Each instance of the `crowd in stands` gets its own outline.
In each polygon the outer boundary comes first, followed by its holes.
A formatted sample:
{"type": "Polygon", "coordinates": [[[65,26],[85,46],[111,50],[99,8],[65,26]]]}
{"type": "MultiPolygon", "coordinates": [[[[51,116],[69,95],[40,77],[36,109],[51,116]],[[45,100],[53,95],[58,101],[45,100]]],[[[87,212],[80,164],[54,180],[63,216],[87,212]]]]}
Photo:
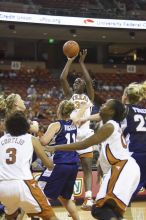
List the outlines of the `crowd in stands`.
{"type": "Polygon", "coordinates": [[[99,0],[69,0],[71,1],[65,0],[54,0],[50,1],[40,0],[33,0],[29,2],[27,0],[27,2],[23,0],[20,1],[16,0],[10,0],[8,1],[2,0],[0,4],[0,10],[2,11],[6,11],[28,13],[41,14],[65,16],[85,17],[100,18],[108,18],[131,19],[145,19],[146,17],[145,13],[146,7],[146,2],[141,0],[107,0],[103,1],[99,0]]]}
{"type": "MultiPolygon", "coordinates": [[[[59,102],[64,98],[62,90],[60,86],[59,75],[57,78],[46,69],[41,69],[38,67],[34,70],[27,69],[22,67],[19,71],[0,71],[0,94],[3,94],[7,95],[13,92],[15,93],[19,93],[25,101],[27,108],[28,113],[30,118],[34,120],[39,120],[42,124],[47,125],[56,119],[56,110],[59,102]]],[[[90,72],[94,83],[95,93],[99,95],[102,99],[106,100],[108,98],[116,98],[120,99],[125,86],[132,82],[139,82],[145,80],[145,74],[129,73],[95,73],[90,72]]],[[[76,71],[72,71],[69,75],[69,81],[71,85],[75,78],[81,76],[80,73],[76,73],[76,71]]]]}

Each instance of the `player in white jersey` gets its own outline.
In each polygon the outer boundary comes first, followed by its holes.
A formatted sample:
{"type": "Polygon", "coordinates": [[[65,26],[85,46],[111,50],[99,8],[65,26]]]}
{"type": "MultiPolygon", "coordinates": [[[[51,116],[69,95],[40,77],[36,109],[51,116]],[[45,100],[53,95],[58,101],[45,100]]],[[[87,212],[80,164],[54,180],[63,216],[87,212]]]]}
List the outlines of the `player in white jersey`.
{"type": "MultiPolygon", "coordinates": [[[[11,94],[6,97],[5,98],[2,94],[0,97],[0,113],[3,117],[3,119],[12,113],[16,111],[20,111],[25,112],[26,108],[24,101],[19,94],[11,93],[11,94]]],[[[30,125],[30,130],[28,130],[32,133],[37,133],[39,129],[38,123],[35,121],[29,121],[30,125]]],[[[4,132],[4,127],[1,122],[0,132],[4,132]],[[1,127],[2,127],[3,127],[2,130],[1,127]]]]}
{"type": "Polygon", "coordinates": [[[103,122],[103,126],[95,132],[95,134],[81,142],[77,142],[73,144],[65,145],[61,145],[50,147],[50,151],[63,150],[75,150],[87,148],[88,146],[102,143],[103,155],[108,166],[109,164],[109,170],[102,183],[96,198],[96,202],[92,207],[92,213],[93,217],[99,220],[109,220],[113,218],[115,220],[119,220],[123,215],[129,203],[131,198],[139,183],[140,177],[140,169],[138,165],[134,159],[130,155],[126,148],[125,142],[123,138],[121,129],[119,123],[126,117],[127,113],[127,109],[124,104],[116,100],[111,99],[101,106],[99,113],[101,118],[103,122]]]}
{"type": "MultiPolygon", "coordinates": [[[[81,108],[82,105],[85,104],[87,105],[85,106],[89,106],[88,107],[85,112],[82,116],[82,119],[89,117],[91,114],[93,104],[92,103],[89,98],[86,94],[73,94],[70,100],[74,103],[76,110],[71,114],[77,114],[81,108]]],[[[78,127],[77,137],[77,141],[80,141],[90,136],[94,133],[92,129],[90,129],[90,121],[88,121],[83,124],[83,125],[78,127]]],[[[89,153],[93,151],[93,148],[92,147],[88,147],[90,148],[78,151],[79,153],[79,155],[81,155],[85,153],[89,152],[89,153]]]]}
{"type": "MultiPolygon", "coordinates": [[[[92,81],[86,68],[84,62],[85,58],[87,54],[87,50],[83,50],[83,53],[80,53],[80,58],[79,62],[81,66],[83,73],[83,78],[78,78],[74,81],[73,88],[71,88],[68,82],[67,78],[69,71],[71,65],[75,57],[71,58],[68,58],[67,62],[60,77],[61,82],[66,98],[72,100],[75,105],[76,109],[75,113],[79,110],[82,103],[89,103],[89,107],[83,117],[88,116],[91,114],[92,106],[93,106],[92,102],[94,101],[94,91],[92,83],[92,81]]],[[[87,149],[86,149],[79,151],[78,152],[80,156],[81,164],[83,169],[84,175],[85,195],[85,200],[82,206],[82,209],[86,210],[91,209],[92,203],[93,205],[92,194],[92,168],[93,150],[92,145],[87,149]]],[[[89,126],[90,122],[87,122],[87,123],[80,127],[77,132],[77,141],[79,141],[83,140],[93,134],[93,130],[91,130],[89,126]]]]}
{"type": "Polygon", "coordinates": [[[30,168],[32,159],[33,151],[35,151],[37,155],[48,169],[53,169],[53,164],[52,160],[48,159],[38,139],[29,134],[28,135],[29,125],[23,113],[21,112],[15,112],[10,115],[6,120],[6,129],[8,133],[0,138],[0,201],[4,204],[5,208],[6,219],[16,219],[18,215],[18,208],[22,208],[29,216],[39,216],[45,220],[57,220],[56,216],[47,200],[47,199],[38,186],[36,181],[33,178],[30,168]]]}
{"type": "MultiPolygon", "coordinates": [[[[25,112],[26,108],[24,101],[19,94],[12,93],[6,97],[2,95],[0,97],[0,136],[1,136],[5,133],[5,129],[4,122],[6,117],[16,111],[20,111],[25,112]]],[[[37,133],[39,129],[38,122],[29,120],[30,127],[29,132],[35,134],[37,133]]],[[[21,211],[21,218],[18,219],[22,219],[24,214],[22,210],[21,211]]]]}

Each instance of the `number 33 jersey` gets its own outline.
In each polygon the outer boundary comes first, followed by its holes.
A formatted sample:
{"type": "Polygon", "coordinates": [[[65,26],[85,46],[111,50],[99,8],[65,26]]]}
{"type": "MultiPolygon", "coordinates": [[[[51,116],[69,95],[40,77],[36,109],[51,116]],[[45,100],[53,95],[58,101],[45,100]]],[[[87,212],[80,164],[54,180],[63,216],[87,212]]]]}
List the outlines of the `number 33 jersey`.
{"type": "Polygon", "coordinates": [[[127,105],[129,109],[129,111],[126,119],[122,122],[121,126],[122,126],[123,133],[126,139],[127,145],[128,143],[129,151],[132,152],[138,153],[146,152],[146,108],[139,107],[134,105],[127,105]]]}
{"type": "Polygon", "coordinates": [[[18,137],[11,136],[10,134],[6,134],[0,138],[0,180],[28,180],[33,179],[32,174],[30,170],[31,160],[32,162],[33,149],[32,140],[32,135],[28,134],[22,135],[18,137]]]}
{"type": "MultiPolygon", "coordinates": [[[[82,106],[82,104],[87,104],[89,106],[86,110],[82,116],[82,119],[86,119],[87,117],[91,115],[91,113],[93,105],[89,98],[86,94],[73,94],[72,98],[69,100],[73,102],[75,106],[75,111],[74,109],[73,114],[76,114],[82,106]]],[[[79,127],[78,126],[77,133],[77,141],[80,141],[85,139],[90,136],[94,133],[92,129],[90,129],[90,121],[86,121],[86,122],[79,127]]]]}

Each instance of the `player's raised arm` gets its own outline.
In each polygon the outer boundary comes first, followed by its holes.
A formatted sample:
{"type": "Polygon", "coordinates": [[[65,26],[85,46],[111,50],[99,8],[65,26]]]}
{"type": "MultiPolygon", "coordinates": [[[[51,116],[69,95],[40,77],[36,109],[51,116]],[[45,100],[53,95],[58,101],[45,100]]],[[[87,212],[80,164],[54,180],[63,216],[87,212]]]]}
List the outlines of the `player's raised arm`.
{"type": "Polygon", "coordinates": [[[88,95],[90,100],[93,102],[94,100],[94,90],[92,82],[92,80],[86,67],[84,61],[86,57],[87,53],[87,49],[86,49],[81,52],[80,53],[80,57],[79,62],[81,66],[83,74],[84,79],[86,83],[87,95],[88,95]]]}
{"type": "Polygon", "coordinates": [[[88,148],[90,146],[99,144],[106,140],[109,136],[110,137],[114,130],[114,126],[110,123],[106,123],[108,124],[103,125],[96,133],[83,141],[69,144],[65,145],[59,145],[51,147],[48,148],[48,151],[51,152],[58,151],[56,150],[66,151],[79,150],[88,148]]]}
{"type": "Polygon", "coordinates": [[[81,117],[77,119],[77,123],[79,127],[88,121],[93,121],[100,122],[102,120],[99,113],[98,113],[91,115],[83,119],[81,117]]]}
{"type": "Polygon", "coordinates": [[[67,78],[69,71],[70,67],[72,63],[76,57],[77,56],[71,58],[67,58],[67,61],[65,66],[61,74],[60,79],[61,85],[63,89],[65,97],[68,98],[70,98],[72,95],[72,89],[69,84],[67,78]]]}
{"type": "MultiPolygon", "coordinates": [[[[81,119],[86,110],[86,109],[90,107],[90,105],[86,103],[82,104],[81,104],[80,108],[77,112],[75,111],[76,112],[73,111],[70,116],[71,120],[73,121],[75,125],[80,125],[81,123],[80,124],[80,119],[81,119]]],[[[89,120],[91,119],[87,119],[87,120],[83,122],[83,123],[89,120]]]]}
{"type": "Polygon", "coordinates": [[[60,129],[61,126],[59,122],[54,122],[56,123],[51,123],[48,127],[47,131],[45,133],[41,138],[40,136],[40,141],[42,145],[46,145],[52,140],[55,135],[60,129]]]}
{"type": "Polygon", "coordinates": [[[47,157],[47,156],[38,138],[32,137],[32,143],[35,151],[37,155],[41,160],[45,166],[46,167],[50,170],[52,170],[54,166],[53,163],[53,161],[47,157]]]}

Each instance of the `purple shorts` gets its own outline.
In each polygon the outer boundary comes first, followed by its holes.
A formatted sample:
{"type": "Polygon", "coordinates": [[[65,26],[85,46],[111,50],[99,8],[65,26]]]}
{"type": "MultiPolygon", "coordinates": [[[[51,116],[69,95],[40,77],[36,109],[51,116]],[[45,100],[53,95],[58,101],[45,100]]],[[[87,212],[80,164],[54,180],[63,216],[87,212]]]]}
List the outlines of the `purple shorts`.
{"type": "Polygon", "coordinates": [[[39,179],[38,181],[45,181],[46,183],[44,190],[45,195],[49,198],[55,200],[53,199],[57,199],[60,195],[61,196],[66,199],[70,199],[72,195],[75,182],[78,170],[78,166],[75,162],[75,164],[56,164],[50,176],[44,176],[42,172],[42,174],[39,179]]]}

